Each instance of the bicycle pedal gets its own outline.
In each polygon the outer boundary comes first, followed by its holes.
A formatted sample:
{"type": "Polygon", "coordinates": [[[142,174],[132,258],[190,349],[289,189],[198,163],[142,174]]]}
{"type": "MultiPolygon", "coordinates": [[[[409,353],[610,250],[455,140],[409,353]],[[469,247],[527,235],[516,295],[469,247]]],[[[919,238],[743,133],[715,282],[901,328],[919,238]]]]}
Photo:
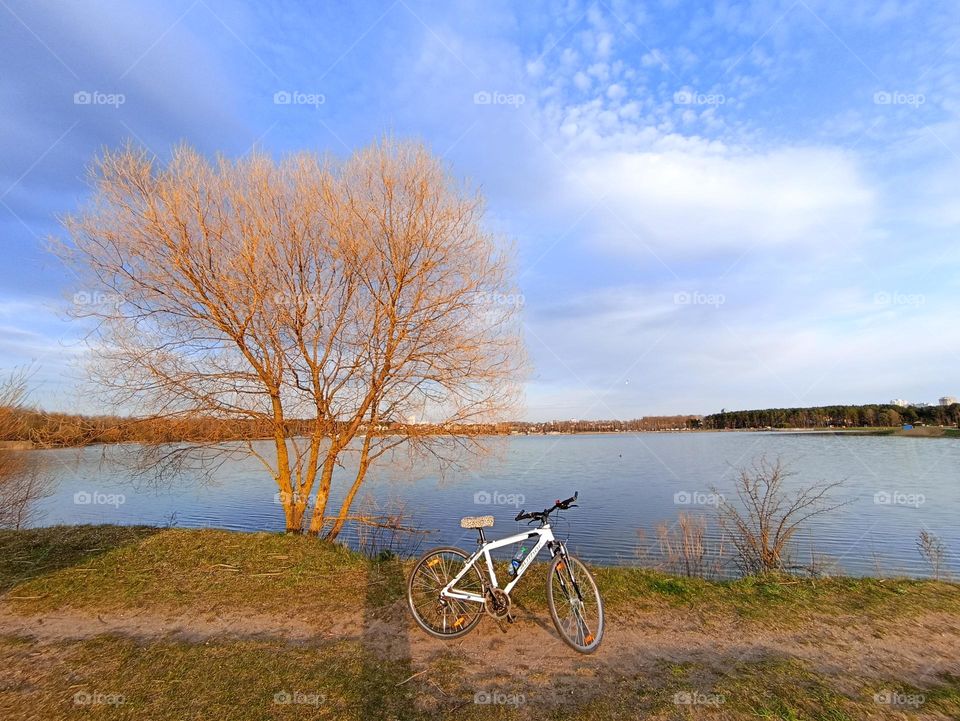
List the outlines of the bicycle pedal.
{"type": "Polygon", "coordinates": [[[508,630],[506,626],[502,620],[498,620],[497,624],[501,631],[505,634],[509,631],[508,630]]]}

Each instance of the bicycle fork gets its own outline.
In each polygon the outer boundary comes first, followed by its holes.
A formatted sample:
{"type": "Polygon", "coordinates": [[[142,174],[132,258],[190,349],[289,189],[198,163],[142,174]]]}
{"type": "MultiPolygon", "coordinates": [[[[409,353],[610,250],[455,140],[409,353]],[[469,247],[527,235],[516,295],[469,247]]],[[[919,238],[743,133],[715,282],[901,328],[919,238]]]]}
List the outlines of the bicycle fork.
{"type": "Polygon", "coordinates": [[[579,585],[569,565],[566,549],[561,540],[555,543],[560,550],[556,550],[551,544],[550,551],[552,557],[560,554],[561,560],[556,567],[556,573],[564,594],[573,609],[578,626],[582,633],[586,644],[592,643],[593,637],[580,609],[583,603],[583,596],[579,585]],[[576,604],[570,593],[571,587],[576,595],[576,604]],[[569,580],[569,589],[567,580],[564,576],[564,570],[569,580]]]}

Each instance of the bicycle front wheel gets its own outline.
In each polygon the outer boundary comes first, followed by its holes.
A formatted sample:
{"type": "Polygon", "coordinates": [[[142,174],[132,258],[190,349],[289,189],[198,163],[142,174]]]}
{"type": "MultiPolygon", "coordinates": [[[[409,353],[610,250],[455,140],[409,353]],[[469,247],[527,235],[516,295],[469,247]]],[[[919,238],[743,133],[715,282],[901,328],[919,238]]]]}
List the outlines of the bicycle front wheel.
{"type": "MultiPolygon", "coordinates": [[[[440,592],[461,571],[468,556],[464,551],[450,546],[431,550],[417,561],[411,573],[408,583],[408,603],[415,620],[422,629],[436,637],[446,639],[458,638],[468,633],[481,621],[483,604],[456,599],[441,598],[440,592]]],[[[457,584],[457,590],[483,595],[484,582],[475,565],[457,584]]]]}
{"type": "Polygon", "coordinates": [[[595,651],[601,642],[604,630],[604,616],[602,600],[593,577],[582,562],[570,555],[565,556],[557,555],[550,565],[547,591],[550,613],[561,638],[576,651],[587,654],[595,651]]]}

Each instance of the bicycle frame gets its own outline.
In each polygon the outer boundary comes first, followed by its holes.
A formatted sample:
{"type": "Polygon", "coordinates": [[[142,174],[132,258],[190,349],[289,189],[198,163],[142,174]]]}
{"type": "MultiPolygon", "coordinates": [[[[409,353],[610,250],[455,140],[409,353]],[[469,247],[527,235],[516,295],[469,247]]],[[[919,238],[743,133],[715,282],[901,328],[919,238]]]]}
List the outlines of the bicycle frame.
{"type": "Polygon", "coordinates": [[[463,569],[441,590],[441,597],[481,603],[485,602],[484,596],[455,588],[456,585],[483,556],[485,560],[490,582],[493,588],[499,588],[490,551],[506,546],[512,545],[536,536],[540,538],[534,547],[529,551],[517,570],[516,576],[502,589],[508,595],[522,577],[529,566],[544,547],[550,547],[551,557],[557,554],[555,544],[562,549],[562,544],[555,539],[549,524],[495,541],[484,542],[465,563],[463,569]]]}

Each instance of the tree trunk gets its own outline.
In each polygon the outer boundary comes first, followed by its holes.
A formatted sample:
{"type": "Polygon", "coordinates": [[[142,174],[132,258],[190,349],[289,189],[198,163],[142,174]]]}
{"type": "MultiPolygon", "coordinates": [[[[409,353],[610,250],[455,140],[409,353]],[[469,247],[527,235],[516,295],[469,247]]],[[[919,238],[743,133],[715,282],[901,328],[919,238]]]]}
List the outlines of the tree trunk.
{"type": "Polygon", "coordinates": [[[280,489],[281,501],[284,509],[286,530],[289,533],[297,533],[301,532],[302,509],[298,513],[297,501],[291,474],[289,454],[286,440],[284,416],[281,402],[278,395],[272,393],[271,398],[273,414],[273,428],[275,447],[277,455],[277,484],[280,489]]]}
{"type": "Polygon", "coordinates": [[[368,432],[364,439],[363,446],[361,451],[358,470],[354,482],[345,497],[336,520],[330,530],[326,535],[327,539],[334,540],[342,530],[354,499],[359,489],[363,482],[370,463],[369,453],[371,438],[368,432]]]}
{"type": "Polygon", "coordinates": [[[319,535],[323,528],[325,511],[332,481],[332,476],[337,456],[339,452],[332,442],[322,469],[320,483],[317,492],[316,501],[309,527],[309,534],[313,536],[319,535]]]}

